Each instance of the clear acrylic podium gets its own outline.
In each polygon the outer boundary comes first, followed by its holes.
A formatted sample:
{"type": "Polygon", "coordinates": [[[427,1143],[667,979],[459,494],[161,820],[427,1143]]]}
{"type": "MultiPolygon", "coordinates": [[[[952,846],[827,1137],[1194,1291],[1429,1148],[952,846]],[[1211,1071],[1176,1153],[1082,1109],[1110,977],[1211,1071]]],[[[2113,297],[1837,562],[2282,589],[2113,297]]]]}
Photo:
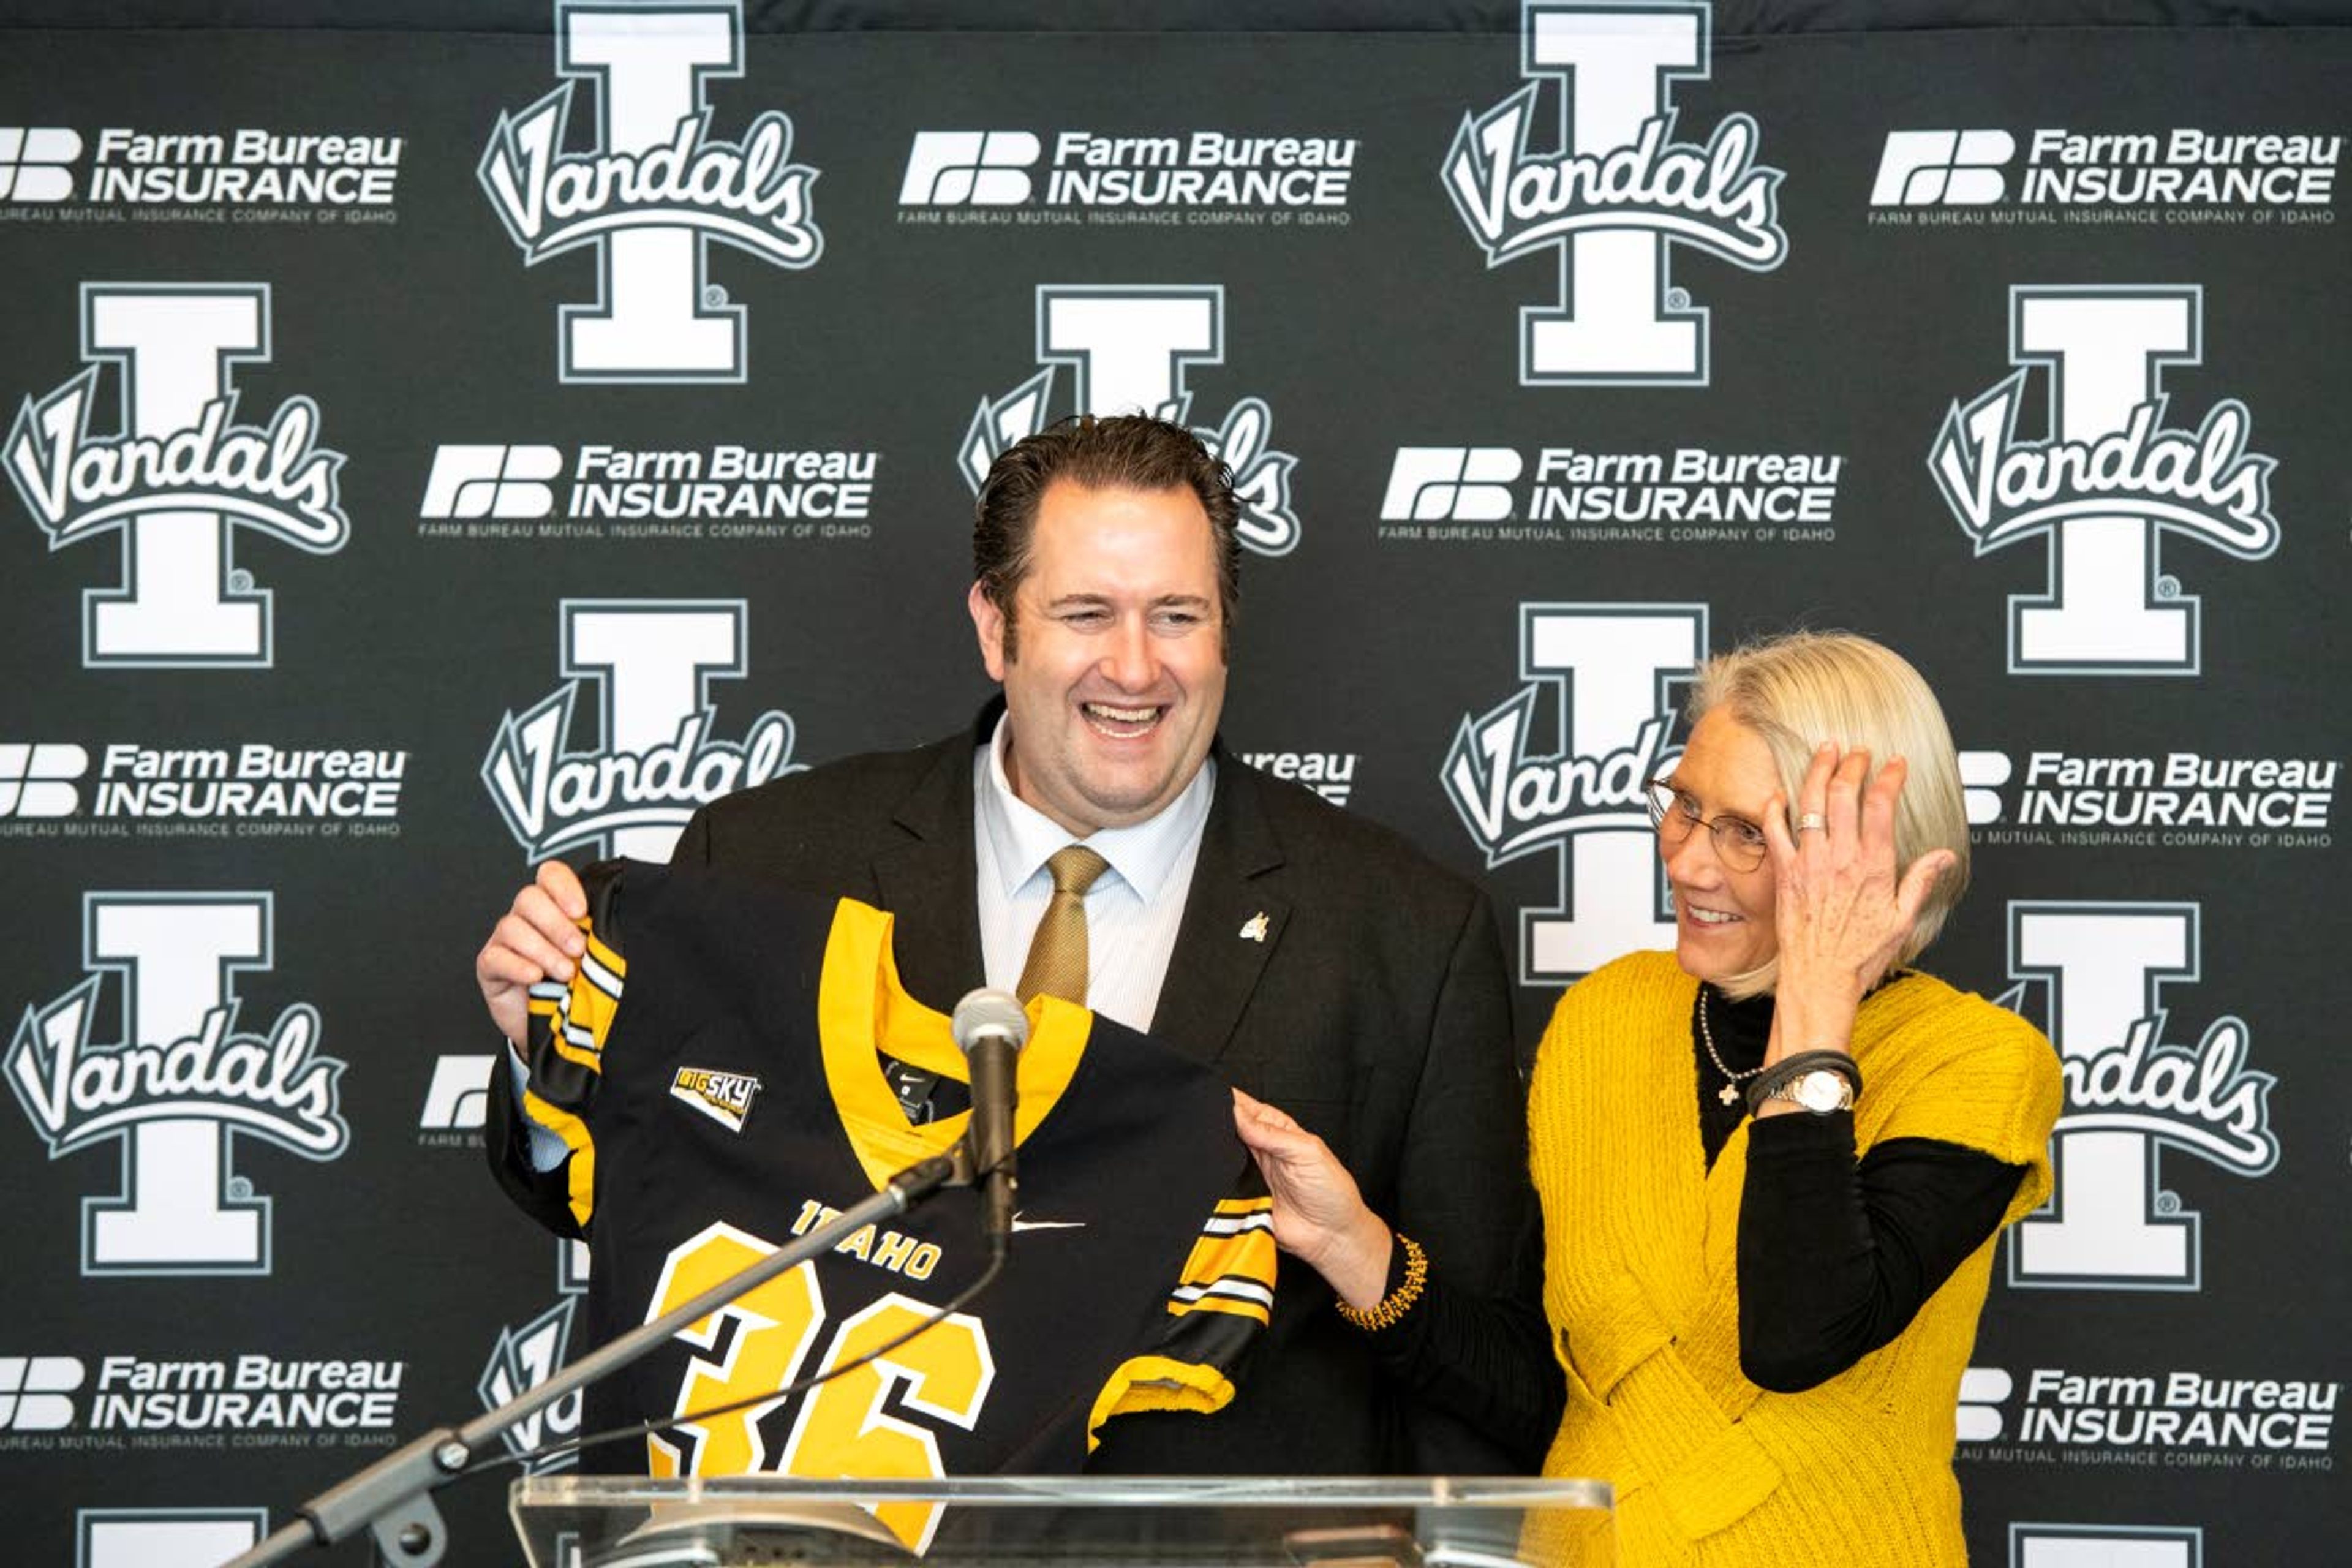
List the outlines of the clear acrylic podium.
{"type": "Polygon", "coordinates": [[[1161,1568],[1234,1564],[1314,1568],[1400,1568],[1418,1564],[1483,1568],[1614,1568],[1611,1488],[1596,1481],[1465,1478],[978,1478],[929,1481],[828,1482],[763,1476],[663,1480],[625,1477],[537,1477],[514,1482],[509,1504],[530,1568],[730,1568],[755,1564],[922,1564],[929,1568],[1066,1563],[1161,1568]]]}

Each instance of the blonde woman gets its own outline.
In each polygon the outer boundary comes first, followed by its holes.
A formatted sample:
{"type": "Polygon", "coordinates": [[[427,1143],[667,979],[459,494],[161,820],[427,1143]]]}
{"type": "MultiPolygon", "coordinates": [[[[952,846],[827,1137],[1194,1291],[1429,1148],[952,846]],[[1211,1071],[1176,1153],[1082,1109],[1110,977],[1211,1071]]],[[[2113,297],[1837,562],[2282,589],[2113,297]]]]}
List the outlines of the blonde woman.
{"type": "Polygon", "coordinates": [[[1952,1464],[1957,1398],[2001,1227],[2042,1204],[2051,1188],[2046,1143],[2062,1099],[2057,1058],[2022,1019],[1911,967],[1966,886],[1969,843],[1954,752],[1939,707],[1917,672],[1890,650],[1859,637],[1798,634],[1719,657],[1701,673],[1687,749],[1652,789],[1659,852],[1675,910],[1675,950],[1627,955],[1572,986],[1555,1009],[1530,1084],[1530,1163],[1547,1218],[1547,1302],[1570,1397],[1546,1473],[1606,1479],[1617,1487],[1620,1561],[1633,1568],[1681,1563],[1927,1568],[1966,1561],[1952,1464]]]}
{"type": "MultiPolygon", "coordinates": [[[[1694,690],[1688,746],[1652,791],[1658,849],[1677,916],[1675,951],[1630,953],[1573,985],[1556,1007],[1530,1082],[1529,1156],[1545,1222],[1546,1308],[1569,1395],[1544,1470],[1615,1486],[1617,1562],[1628,1568],[1940,1568],[1966,1562],[1952,1456],[1958,1391],[1989,1283],[1997,1233],[2048,1196],[2047,1141],[2062,1100],[2055,1052],[2027,1022],[1909,966],[1939,931],[1967,882],[1968,838],[1955,754],[1939,707],[1917,672],[1886,647],[1857,637],[1795,634],[1712,660],[1694,690]]],[[[1315,1135],[1273,1108],[1244,1100],[1238,1121],[1274,1190],[1277,1242],[1337,1281],[1349,1258],[1391,1258],[1390,1234],[1315,1135]]],[[[1537,1409],[1551,1392],[1523,1370],[1492,1359],[1459,1368],[1457,1394],[1537,1409]]],[[[1586,1562],[1575,1535],[1538,1530],[1528,1544],[1533,1561],[1586,1562]]]]}

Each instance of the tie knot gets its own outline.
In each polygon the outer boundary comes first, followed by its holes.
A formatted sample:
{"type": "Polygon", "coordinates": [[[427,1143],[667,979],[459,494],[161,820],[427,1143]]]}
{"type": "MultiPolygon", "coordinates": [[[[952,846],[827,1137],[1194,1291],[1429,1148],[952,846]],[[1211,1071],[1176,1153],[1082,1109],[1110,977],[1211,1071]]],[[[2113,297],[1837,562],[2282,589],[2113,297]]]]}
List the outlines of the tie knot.
{"type": "Polygon", "coordinates": [[[1073,843],[1052,855],[1046,863],[1056,893],[1066,893],[1083,897],[1101,873],[1108,868],[1108,862],[1097,852],[1082,845],[1073,843]]]}

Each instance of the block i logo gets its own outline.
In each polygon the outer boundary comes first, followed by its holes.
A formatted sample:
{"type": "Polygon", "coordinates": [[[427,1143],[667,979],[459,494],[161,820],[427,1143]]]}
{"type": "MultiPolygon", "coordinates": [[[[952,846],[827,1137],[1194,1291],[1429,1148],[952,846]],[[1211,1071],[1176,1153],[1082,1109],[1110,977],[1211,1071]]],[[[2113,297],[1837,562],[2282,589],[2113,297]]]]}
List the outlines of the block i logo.
{"type": "Polygon", "coordinates": [[[1704,144],[1676,140],[1673,83],[1710,75],[1712,5],[1685,0],[1526,0],[1520,67],[1528,84],[1483,112],[1466,116],[1442,165],[1443,184],[1489,268],[1548,251],[1557,258],[1559,301],[1522,311],[1518,375],[1523,385],[1656,384],[1705,386],[1710,380],[1710,313],[1670,280],[1675,247],[1696,247],[1753,272],[1777,269],[1788,252],[1777,199],[1782,171],[1757,164],[1758,123],[1744,112],[1725,118],[1704,144]],[[1548,84],[1557,97],[1549,150],[1532,149],[1540,97],[1548,84]]]}
{"type": "Polygon", "coordinates": [[[343,456],[318,444],[319,407],[307,395],[286,398],[263,424],[240,422],[234,368],[273,360],[269,284],[84,283],[79,297],[81,356],[89,367],[37,399],[26,399],[5,441],[7,475],[54,552],[98,539],[119,537],[122,559],[121,584],[84,594],[83,661],[86,668],[266,668],[274,664],[272,595],[234,561],[236,531],[257,532],[315,555],[340,552],[350,534],[339,489],[343,456]],[[113,434],[100,431],[100,379],[110,366],[119,388],[113,434]]]}

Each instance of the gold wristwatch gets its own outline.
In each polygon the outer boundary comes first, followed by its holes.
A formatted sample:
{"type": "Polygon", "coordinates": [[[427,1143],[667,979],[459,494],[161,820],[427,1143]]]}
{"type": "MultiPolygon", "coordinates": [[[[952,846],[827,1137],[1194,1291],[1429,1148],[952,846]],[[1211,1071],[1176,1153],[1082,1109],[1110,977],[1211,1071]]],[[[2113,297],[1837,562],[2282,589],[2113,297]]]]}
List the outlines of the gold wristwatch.
{"type": "Polygon", "coordinates": [[[1816,1115],[1851,1110],[1855,1100],[1852,1087],[1846,1076],[1833,1069],[1818,1068],[1798,1074],[1775,1087],[1766,1098],[1771,1100],[1789,1102],[1816,1115]]]}

